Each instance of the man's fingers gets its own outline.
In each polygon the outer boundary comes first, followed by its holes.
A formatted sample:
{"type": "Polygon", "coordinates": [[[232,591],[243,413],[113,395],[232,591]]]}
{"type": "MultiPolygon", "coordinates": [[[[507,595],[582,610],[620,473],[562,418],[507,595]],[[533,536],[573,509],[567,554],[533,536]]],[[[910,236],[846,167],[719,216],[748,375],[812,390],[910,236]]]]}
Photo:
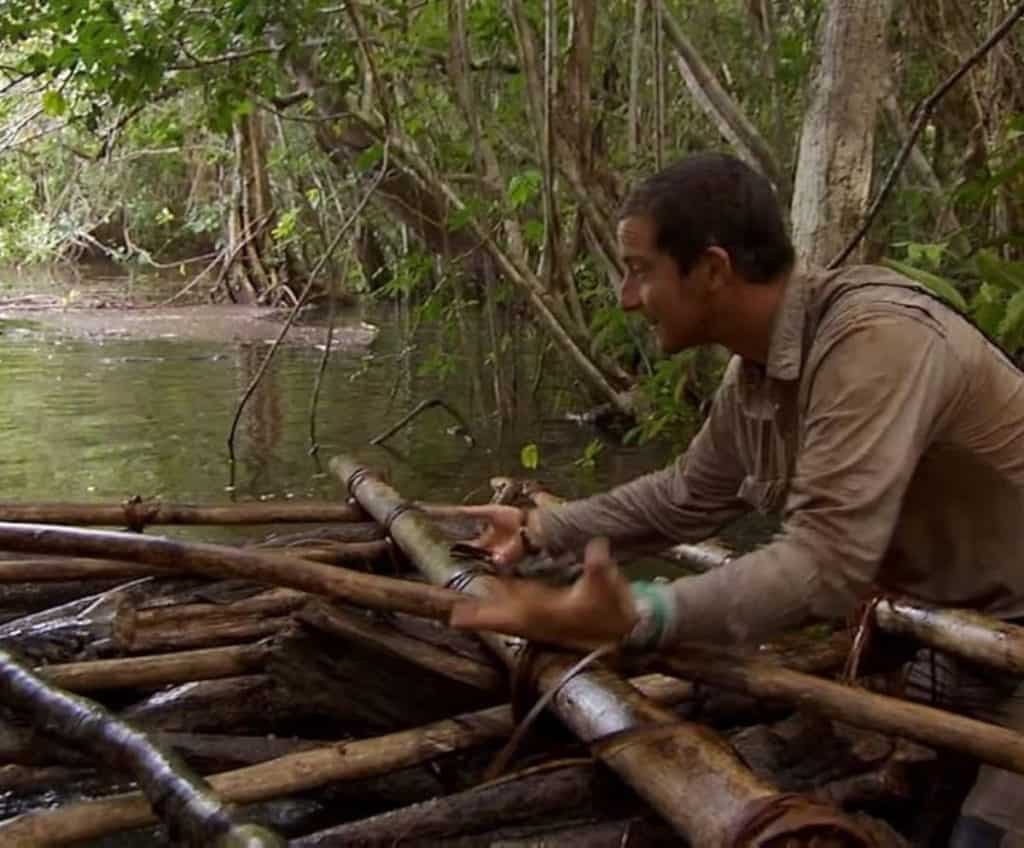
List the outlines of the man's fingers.
{"type": "Polygon", "coordinates": [[[449,623],[452,628],[506,632],[514,624],[514,618],[510,615],[506,605],[502,603],[473,600],[455,602],[450,616],[449,623]]]}
{"type": "Polygon", "coordinates": [[[584,575],[592,579],[608,580],[616,573],[617,567],[615,561],[612,559],[609,540],[605,537],[597,537],[590,540],[585,547],[583,567],[584,575]]]}

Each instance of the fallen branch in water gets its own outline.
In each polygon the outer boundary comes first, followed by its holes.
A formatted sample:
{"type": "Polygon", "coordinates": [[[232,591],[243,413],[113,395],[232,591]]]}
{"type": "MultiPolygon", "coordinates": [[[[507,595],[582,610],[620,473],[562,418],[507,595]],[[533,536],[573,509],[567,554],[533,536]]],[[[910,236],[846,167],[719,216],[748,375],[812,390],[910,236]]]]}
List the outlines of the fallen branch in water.
{"type": "Polygon", "coordinates": [[[465,420],[461,414],[446,402],[438,398],[432,398],[420,402],[414,408],[391,427],[370,440],[370,445],[379,445],[394,435],[421,413],[432,407],[439,406],[449,413],[462,429],[464,436],[470,445],[475,445],[476,442],[465,420]]]}

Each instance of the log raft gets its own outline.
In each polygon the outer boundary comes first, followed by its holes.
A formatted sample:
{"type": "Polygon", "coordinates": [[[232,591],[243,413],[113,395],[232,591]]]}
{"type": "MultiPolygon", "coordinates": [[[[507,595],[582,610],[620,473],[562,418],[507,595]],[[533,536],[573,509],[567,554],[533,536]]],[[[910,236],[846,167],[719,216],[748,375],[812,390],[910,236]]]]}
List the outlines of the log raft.
{"type": "MultiPolygon", "coordinates": [[[[851,641],[843,633],[755,652],[698,646],[679,655],[616,667],[668,671],[627,681],[605,664],[594,665],[566,678],[577,658],[495,635],[482,644],[444,626],[457,589],[485,593],[491,579],[476,562],[450,557],[450,542],[471,537],[474,529],[450,506],[407,502],[365,473],[348,504],[259,504],[213,512],[175,506],[128,520],[123,505],[81,505],[80,511],[28,504],[2,517],[32,518],[36,525],[0,524],[0,564],[0,640],[26,654],[41,683],[87,693],[207,777],[217,803],[258,805],[237,811],[274,822],[295,845],[390,844],[403,833],[448,844],[676,844],[680,833],[698,845],[744,846],[793,839],[792,844],[903,846],[941,842],[943,817],[912,816],[917,804],[954,813],[960,800],[934,801],[935,758],[950,750],[1019,770],[1024,759],[1017,734],[833,682],[851,641]],[[115,526],[293,523],[292,529],[230,547],[60,526],[49,522],[115,526]],[[549,706],[564,724],[540,719],[518,747],[523,769],[490,783],[487,767],[515,729],[528,690],[554,692],[549,706]],[[904,810],[909,842],[863,809],[904,810]],[[512,693],[516,708],[494,707],[512,693]],[[535,815],[523,823],[524,803],[535,815]]],[[[71,740],[25,723],[26,712],[0,705],[0,844],[63,845],[157,822],[149,801],[71,740]],[[39,810],[42,791],[55,784],[89,800],[39,810]]],[[[889,597],[872,607],[878,628],[1014,674],[1024,667],[1020,627],[889,597]]],[[[695,569],[714,568],[730,555],[725,549],[687,545],[666,555],[695,569]]],[[[520,485],[503,491],[505,499],[545,497],[520,485]]],[[[147,830],[136,841],[157,845],[162,834],[147,830]]]]}
{"type": "MultiPolygon", "coordinates": [[[[556,690],[550,706],[575,735],[591,745],[594,753],[658,811],[680,834],[696,845],[756,844],[764,828],[772,828],[773,838],[801,840],[793,844],[869,845],[871,840],[838,810],[805,798],[794,802],[746,769],[721,739],[708,728],[687,723],[649,701],[617,675],[600,666],[576,670],[576,657],[544,651],[533,658],[530,680],[540,691],[556,690]]],[[[381,523],[406,555],[431,582],[446,586],[456,583],[474,594],[489,595],[492,577],[453,558],[446,543],[426,517],[404,501],[397,492],[352,458],[335,457],[329,465],[364,509],[381,523]]],[[[521,671],[526,645],[520,640],[492,634],[486,642],[511,669],[521,671]]]]}

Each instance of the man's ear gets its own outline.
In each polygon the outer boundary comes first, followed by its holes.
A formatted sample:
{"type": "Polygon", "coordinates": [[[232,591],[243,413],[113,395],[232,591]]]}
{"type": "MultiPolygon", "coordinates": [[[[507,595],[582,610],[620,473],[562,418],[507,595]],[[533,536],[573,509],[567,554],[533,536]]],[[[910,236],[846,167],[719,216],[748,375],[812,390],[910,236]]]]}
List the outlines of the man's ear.
{"type": "Polygon", "coordinates": [[[733,276],[731,258],[726,250],[718,246],[712,246],[706,250],[701,260],[705,265],[704,273],[707,284],[707,292],[716,294],[730,282],[733,276]]]}

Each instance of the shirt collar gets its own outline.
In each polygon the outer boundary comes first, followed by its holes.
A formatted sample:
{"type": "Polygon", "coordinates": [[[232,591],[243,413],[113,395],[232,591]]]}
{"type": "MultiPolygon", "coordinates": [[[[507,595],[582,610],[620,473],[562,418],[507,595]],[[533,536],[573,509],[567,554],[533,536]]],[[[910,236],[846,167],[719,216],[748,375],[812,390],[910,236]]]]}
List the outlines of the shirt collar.
{"type": "Polygon", "coordinates": [[[770,378],[780,380],[795,380],[799,378],[802,364],[803,341],[807,307],[807,279],[795,271],[786,283],[785,288],[774,318],[765,370],[766,375],[770,378]]]}

